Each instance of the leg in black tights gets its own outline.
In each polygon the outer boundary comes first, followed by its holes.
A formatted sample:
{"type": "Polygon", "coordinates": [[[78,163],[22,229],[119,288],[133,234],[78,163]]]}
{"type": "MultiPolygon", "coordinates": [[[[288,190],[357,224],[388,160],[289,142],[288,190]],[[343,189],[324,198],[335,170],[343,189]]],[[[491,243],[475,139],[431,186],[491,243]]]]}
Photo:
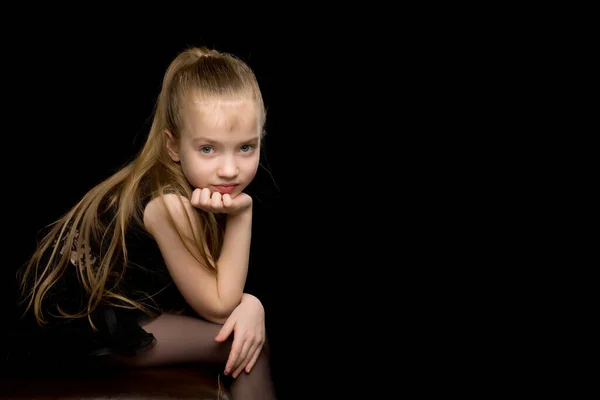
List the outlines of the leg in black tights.
{"type": "MultiPolygon", "coordinates": [[[[146,367],[170,365],[181,363],[204,363],[222,366],[224,368],[230,353],[234,332],[224,343],[217,343],[214,339],[223,326],[193,317],[168,314],[164,314],[144,325],[144,329],[155,336],[157,342],[154,347],[133,357],[120,357],[115,361],[129,367],[146,367]]],[[[253,368],[248,375],[244,370],[231,383],[230,390],[234,400],[251,400],[258,399],[265,400],[276,399],[269,366],[267,342],[265,342],[263,349],[253,368]]]]}

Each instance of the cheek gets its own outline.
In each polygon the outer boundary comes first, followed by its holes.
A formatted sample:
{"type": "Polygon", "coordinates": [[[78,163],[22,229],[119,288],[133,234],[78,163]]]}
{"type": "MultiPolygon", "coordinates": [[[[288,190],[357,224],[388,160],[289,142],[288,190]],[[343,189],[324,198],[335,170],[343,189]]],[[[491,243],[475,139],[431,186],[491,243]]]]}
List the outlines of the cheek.
{"type": "Polygon", "coordinates": [[[249,177],[253,179],[256,174],[259,166],[259,161],[258,157],[251,160],[248,160],[248,162],[245,168],[249,177]]]}
{"type": "Polygon", "coordinates": [[[190,184],[195,187],[203,187],[207,186],[210,182],[211,174],[211,168],[209,164],[205,162],[201,162],[198,158],[193,156],[187,155],[187,157],[182,157],[181,162],[182,168],[185,175],[190,184]]]}

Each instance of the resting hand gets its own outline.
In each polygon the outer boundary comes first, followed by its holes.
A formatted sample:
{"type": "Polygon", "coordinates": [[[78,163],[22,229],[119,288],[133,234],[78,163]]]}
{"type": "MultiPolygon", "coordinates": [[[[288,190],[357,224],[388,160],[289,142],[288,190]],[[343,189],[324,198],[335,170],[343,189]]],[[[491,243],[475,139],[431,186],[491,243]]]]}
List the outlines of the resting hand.
{"type": "Polygon", "coordinates": [[[262,303],[255,297],[248,294],[244,294],[241,302],[232,313],[223,326],[221,330],[215,339],[218,342],[224,342],[234,330],[235,332],[230,355],[225,368],[225,376],[232,372],[233,378],[236,378],[245,368],[246,374],[250,372],[257,360],[259,356],[265,341],[265,335],[264,309],[262,303]]]}
{"type": "Polygon", "coordinates": [[[247,194],[242,192],[233,198],[228,194],[222,194],[218,192],[211,192],[207,187],[202,189],[195,189],[192,194],[190,202],[194,206],[207,212],[220,213],[225,213],[234,215],[246,210],[252,206],[252,198],[247,194]]]}

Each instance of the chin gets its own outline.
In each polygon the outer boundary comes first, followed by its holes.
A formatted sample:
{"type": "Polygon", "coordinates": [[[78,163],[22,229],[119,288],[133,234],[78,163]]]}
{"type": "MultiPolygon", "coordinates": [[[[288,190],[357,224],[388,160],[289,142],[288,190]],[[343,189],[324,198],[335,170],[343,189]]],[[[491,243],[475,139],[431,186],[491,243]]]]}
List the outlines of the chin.
{"type": "Polygon", "coordinates": [[[233,198],[237,197],[241,192],[242,194],[243,189],[237,189],[229,195],[233,198]]]}

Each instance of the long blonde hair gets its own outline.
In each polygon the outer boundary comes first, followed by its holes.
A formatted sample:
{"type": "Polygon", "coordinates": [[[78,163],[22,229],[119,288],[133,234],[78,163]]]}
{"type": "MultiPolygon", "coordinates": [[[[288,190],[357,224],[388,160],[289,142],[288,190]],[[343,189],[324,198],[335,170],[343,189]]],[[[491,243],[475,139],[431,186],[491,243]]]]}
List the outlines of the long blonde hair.
{"type": "MultiPolygon", "coordinates": [[[[254,73],[242,60],[230,54],[199,47],[187,49],[178,54],[167,68],[155,108],[153,120],[147,140],[135,159],[113,175],[93,188],[67,213],[51,225],[48,233],[41,241],[21,272],[21,295],[27,311],[32,308],[37,324],[47,324],[43,303],[52,288],[69,268],[73,269],[87,296],[87,303],[79,312],[67,312],[58,307],[59,318],[76,318],[87,317],[94,327],[90,315],[100,303],[127,308],[135,308],[151,313],[147,305],[129,298],[119,291],[118,282],[125,272],[127,263],[126,230],[133,221],[143,227],[143,206],[148,199],[161,196],[168,191],[175,192],[190,198],[193,189],[184,176],[180,164],[172,161],[166,150],[166,129],[179,139],[182,125],[180,109],[191,94],[206,98],[251,96],[259,109],[258,128],[262,139],[266,115],[263,99],[254,73]],[[91,247],[95,242],[102,251],[95,255],[91,247]],[[108,223],[102,219],[101,215],[111,215],[108,223]],[[71,254],[76,254],[74,263],[71,254]]],[[[216,275],[217,269],[214,260],[219,252],[222,240],[215,214],[199,211],[189,217],[197,219],[204,232],[194,237],[204,265],[216,275]]]]}

